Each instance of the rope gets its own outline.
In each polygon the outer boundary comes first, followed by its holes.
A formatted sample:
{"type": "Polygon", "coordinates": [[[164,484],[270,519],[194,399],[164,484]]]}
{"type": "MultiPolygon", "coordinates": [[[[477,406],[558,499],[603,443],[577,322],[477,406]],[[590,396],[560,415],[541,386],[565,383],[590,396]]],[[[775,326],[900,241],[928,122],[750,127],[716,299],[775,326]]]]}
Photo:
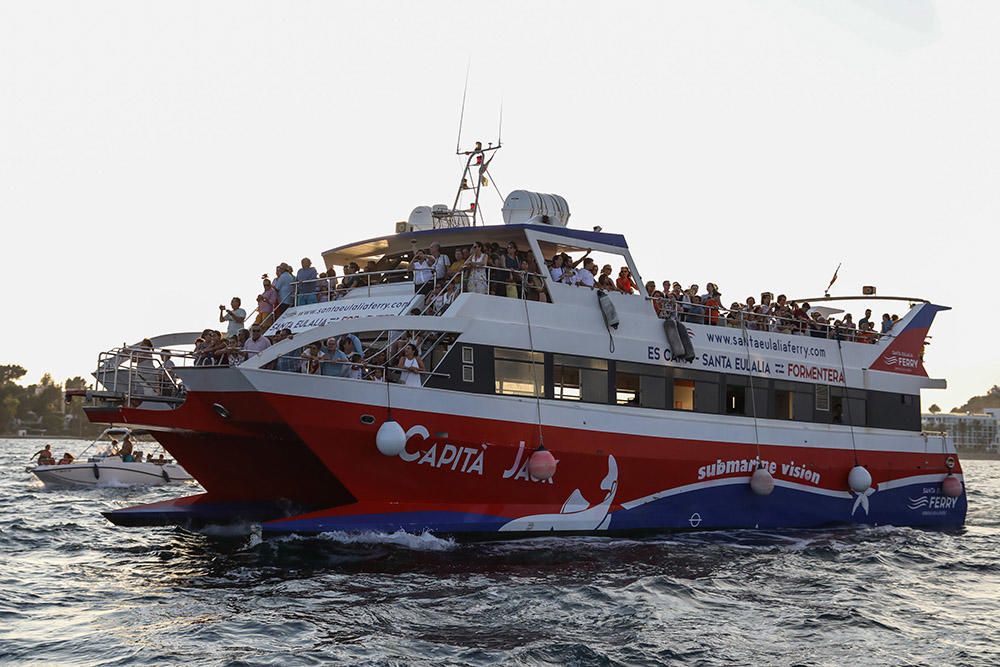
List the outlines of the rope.
{"type": "Polygon", "coordinates": [[[538,435],[539,447],[544,447],[540,403],[541,399],[539,383],[537,381],[537,366],[534,359],[535,352],[527,298],[525,298],[524,288],[526,284],[526,276],[522,274],[522,301],[524,305],[529,343],[529,349],[531,356],[531,363],[533,387],[535,396],[536,412],[536,420],[538,435]]]}
{"type": "Polygon", "coordinates": [[[853,454],[855,466],[859,465],[855,434],[853,426],[853,420],[850,413],[850,405],[849,388],[847,382],[846,367],[845,367],[840,330],[838,326],[835,330],[835,334],[843,377],[843,385],[845,389],[844,400],[846,404],[846,417],[848,421],[851,437],[853,454]]]}
{"type": "Polygon", "coordinates": [[[759,430],[757,417],[753,377],[753,367],[750,353],[749,338],[745,323],[744,314],[741,310],[740,315],[740,323],[742,336],[746,353],[750,394],[753,424],[758,465],[760,465],[761,455],[759,436],[759,430]]]}

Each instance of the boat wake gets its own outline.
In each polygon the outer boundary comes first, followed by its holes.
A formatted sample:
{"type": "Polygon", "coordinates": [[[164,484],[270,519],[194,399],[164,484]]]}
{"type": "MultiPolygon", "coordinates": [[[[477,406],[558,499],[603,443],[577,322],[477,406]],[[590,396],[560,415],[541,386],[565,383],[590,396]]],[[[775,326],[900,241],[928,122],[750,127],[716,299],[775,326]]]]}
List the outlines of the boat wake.
{"type": "MultiPolygon", "coordinates": [[[[339,531],[322,533],[314,536],[293,535],[287,535],[276,537],[270,537],[263,541],[268,543],[303,542],[319,540],[347,545],[392,545],[415,551],[447,551],[455,548],[459,545],[453,540],[439,537],[425,531],[419,534],[406,532],[401,530],[390,533],[370,531],[358,532],[343,532],[339,531]]],[[[251,535],[251,547],[261,543],[259,536],[251,535]]]]}

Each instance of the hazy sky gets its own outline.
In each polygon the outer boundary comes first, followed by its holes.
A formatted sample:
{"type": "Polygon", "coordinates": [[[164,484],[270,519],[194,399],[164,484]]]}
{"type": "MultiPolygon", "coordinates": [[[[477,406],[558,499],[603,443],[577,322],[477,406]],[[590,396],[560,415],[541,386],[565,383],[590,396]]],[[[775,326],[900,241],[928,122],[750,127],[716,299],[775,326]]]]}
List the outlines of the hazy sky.
{"type": "MultiPolygon", "coordinates": [[[[1000,206],[1000,47],[1000,4],[993,2],[672,2],[386,3],[290,2],[0,2],[0,252],[9,282],[0,335],[0,363],[21,363],[35,382],[47,370],[60,379],[92,370],[98,351],[148,335],[213,326],[219,304],[238,294],[252,307],[260,273],[349,241],[387,232],[416,205],[450,202],[462,167],[453,153],[465,69],[472,60],[465,137],[492,140],[502,97],[505,145],[492,169],[503,192],[523,188],[565,195],[573,212],[571,226],[625,233],[644,278],[718,283],[727,301],[768,289],[802,297],[820,293],[838,262],[844,262],[835,292],[858,293],[862,284],[876,284],[882,294],[920,295],[955,309],[939,316],[925,363],[933,376],[949,379],[950,389],[924,394],[947,409],[1000,381],[1000,312],[995,304],[1000,206]]],[[[499,223],[499,199],[485,199],[486,213],[499,223]]]]}

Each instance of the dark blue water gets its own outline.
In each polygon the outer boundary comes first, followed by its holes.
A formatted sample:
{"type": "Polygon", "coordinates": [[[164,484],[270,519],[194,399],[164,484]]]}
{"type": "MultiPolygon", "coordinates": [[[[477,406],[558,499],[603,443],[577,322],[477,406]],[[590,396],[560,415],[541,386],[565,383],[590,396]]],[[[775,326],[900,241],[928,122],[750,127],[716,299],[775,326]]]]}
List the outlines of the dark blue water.
{"type": "MultiPolygon", "coordinates": [[[[0,664],[277,664],[605,664],[1000,665],[1000,462],[966,462],[970,512],[966,529],[949,533],[893,528],[823,531],[692,533],[654,539],[615,541],[596,538],[460,545],[431,537],[406,535],[259,540],[245,535],[204,535],[171,528],[122,529],[105,522],[98,511],[176,496],[178,489],[45,490],[23,467],[39,442],[0,439],[0,664]]],[[[79,442],[53,447],[79,451],[79,442]]]]}

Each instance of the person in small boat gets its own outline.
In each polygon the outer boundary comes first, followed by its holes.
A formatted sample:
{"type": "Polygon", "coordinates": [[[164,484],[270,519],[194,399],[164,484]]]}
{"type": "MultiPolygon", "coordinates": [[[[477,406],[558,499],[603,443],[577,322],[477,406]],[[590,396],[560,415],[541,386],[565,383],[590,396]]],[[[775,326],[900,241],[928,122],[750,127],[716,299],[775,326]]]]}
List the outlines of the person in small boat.
{"type": "Polygon", "coordinates": [[[74,463],[74,456],[68,452],[65,452],[60,460],[59,459],[58,465],[66,465],[74,463]]]}
{"type": "Polygon", "coordinates": [[[133,462],[133,453],[134,447],[131,435],[126,435],[119,451],[121,457],[123,462],[133,462]]]}
{"type": "Polygon", "coordinates": [[[51,451],[51,444],[46,444],[44,448],[33,454],[29,460],[34,460],[37,456],[39,465],[51,465],[55,464],[55,461],[51,451]]]}

